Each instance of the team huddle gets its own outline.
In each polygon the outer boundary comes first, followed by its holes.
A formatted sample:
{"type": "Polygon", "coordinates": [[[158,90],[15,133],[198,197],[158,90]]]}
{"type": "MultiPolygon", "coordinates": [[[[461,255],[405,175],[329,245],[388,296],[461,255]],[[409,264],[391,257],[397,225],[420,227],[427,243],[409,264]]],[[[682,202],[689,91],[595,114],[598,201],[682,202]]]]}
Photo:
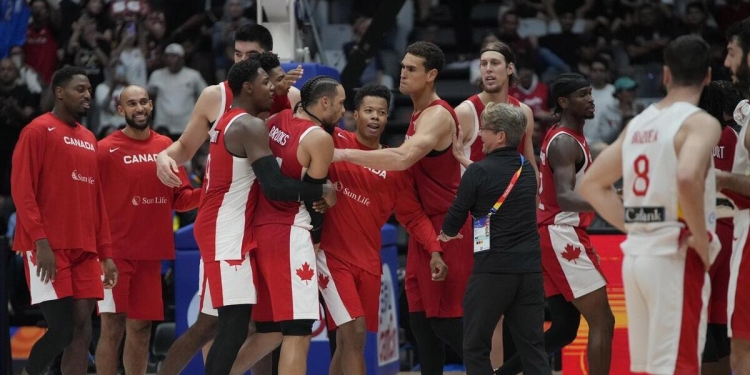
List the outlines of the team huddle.
{"type": "MultiPolygon", "coordinates": [[[[385,86],[369,85],[358,89],[354,98],[356,131],[344,131],[337,126],[344,113],[345,89],[333,77],[314,76],[298,90],[291,86],[303,75],[301,67],[285,73],[274,53],[271,35],[262,25],[240,26],[235,35],[235,61],[225,81],[202,91],[183,134],[175,143],[150,129],[153,105],[145,88],[132,85],[122,91],[118,107],[128,126],[97,143],[92,133],[78,123],[90,108],[91,86],[83,70],[66,66],[54,75],[55,108],[24,128],[13,156],[12,194],[19,214],[14,250],[22,251],[32,303],[40,305],[49,329],[33,348],[23,374],[40,375],[61,352],[63,373],[85,373],[93,307],[98,306],[103,326],[95,357],[98,374],[117,374],[122,338],[125,373],[146,373],[151,321],[164,320],[159,261],[175,258],[171,212],[199,209],[193,232],[200,251],[200,313],[196,322],[171,346],[159,374],[178,374],[203,347],[207,374],[270,374],[271,352],[280,346],[279,374],[305,374],[313,323],[320,318],[319,295],[323,298],[328,329],[337,331],[330,374],[365,374],[364,348],[366,331],[377,332],[381,277],[380,230],[393,213],[410,234],[405,283],[411,329],[416,339],[422,374],[442,374],[447,343],[459,354],[468,354],[467,347],[480,348],[481,358],[466,369],[469,374],[549,374],[549,367],[535,367],[526,350],[504,361],[495,359],[502,336],[501,316],[478,337],[464,334],[465,292],[475,264],[475,232],[469,219],[450,237],[441,231],[468,166],[487,157],[486,135],[495,130],[483,121],[495,102],[518,108],[524,132],[512,153],[529,163],[538,183],[537,220],[544,291],[553,322],[536,349],[552,354],[574,341],[582,315],[589,325],[588,368],[593,375],[610,372],[614,319],[606,293],[607,281],[586,230],[596,213],[626,234],[623,268],[632,372],[698,374],[706,340],[731,341],[731,367],[735,374],[750,374],[750,261],[744,249],[750,232],[750,134],[750,105],[729,88],[711,82],[708,45],[696,36],[677,37],[665,50],[664,82],[668,95],[633,119],[616,141],[593,161],[582,129],[595,110],[589,82],[580,74],[563,74],[551,85],[558,122],[544,137],[538,167],[531,142],[534,125],[532,109],[507,94],[516,77],[514,53],[502,42],[489,43],[480,51],[481,91],[454,109],[435,93],[435,82],[444,64],[443,52],[431,42],[410,44],[401,63],[400,92],[411,97],[414,108],[404,144],[388,149],[379,142],[388,118],[391,93],[385,86]],[[201,188],[192,188],[183,167],[207,140],[210,146],[201,188]],[[717,218],[718,191],[737,208],[725,217],[717,218]],[[734,120],[741,128],[738,136],[729,124],[734,120]],[[612,186],[622,178],[621,196],[612,186]]],[[[736,85],[750,88],[750,19],[735,25],[726,61],[736,85]]]]}

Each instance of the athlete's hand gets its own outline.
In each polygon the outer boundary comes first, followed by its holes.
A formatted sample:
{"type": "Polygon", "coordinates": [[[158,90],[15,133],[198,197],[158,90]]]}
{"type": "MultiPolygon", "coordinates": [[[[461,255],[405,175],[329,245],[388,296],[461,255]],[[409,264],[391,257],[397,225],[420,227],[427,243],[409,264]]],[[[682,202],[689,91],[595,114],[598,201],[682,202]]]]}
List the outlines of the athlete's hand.
{"type": "Polygon", "coordinates": [[[465,147],[463,139],[463,134],[460,124],[458,127],[457,134],[453,134],[452,153],[455,159],[466,169],[472,162],[464,153],[464,149],[465,147]]]}
{"type": "Polygon", "coordinates": [[[326,202],[327,206],[324,211],[315,210],[322,213],[329,208],[335,205],[337,201],[336,189],[329,179],[323,186],[323,198],[326,202]]]}
{"type": "Polygon", "coordinates": [[[175,188],[181,186],[182,183],[180,179],[177,174],[179,171],[178,167],[176,163],[172,158],[167,155],[165,151],[158,154],[156,161],[157,167],[157,175],[160,181],[164,184],[170,187],[175,188]]]}
{"type": "Polygon", "coordinates": [[[287,72],[282,80],[279,84],[275,86],[275,95],[280,96],[286,96],[288,93],[290,88],[303,76],[304,72],[302,65],[298,65],[296,68],[287,72]]]}
{"type": "Polygon", "coordinates": [[[117,283],[118,278],[118,274],[116,266],[111,258],[108,258],[100,262],[104,276],[103,283],[105,289],[112,289],[117,283]]]}
{"type": "Polygon", "coordinates": [[[47,239],[41,239],[36,242],[36,253],[31,255],[36,258],[36,274],[42,282],[46,284],[51,281],[54,281],[56,274],[56,261],[53,252],[47,239]]]}
{"type": "Polygon", "coordinates": [[[332,161],[332,163],[334,162],[338,162],[345,161],[345,154],[346,150],[344,149],[334,149],[334,153],[332,161]]]}
{"type": "Polygon", "coordinates": [[[445,280],[448,272],[448,267],[443,260],[440,252],[433,252],[431,256],[430,265],[431,272],[433,281],[441,281],[445,280]]]}
{"type": "Polygon", "coordinates": [[[731,173],[723,171],[717,169],[716,171],[715,169],[716,187],[716,191],[720,191],[726,187],[726,183],[729,177],[730,178],[731,177],[731,173]]]}
{"type": "Polygon", "coordinates": [[[450,241],[454,239],[462,239],[463,237],[464,236],[460,233],[458,233],[454,236],[449,236],[441,231],[437,238],[438,241],[446,242],[450,241]]]}
{"type": "Polygon", "coordinates": [[[701,233],[700,235],[696,235],[688,231],[682,235],[687,237],[684,243],[688,247],[688,251],[692,248],[697,254],[700,258],[704,265],[704,269],[707,273],[710,267],[709,252],[709,243],[710,241],[707,233],[701,233]]]}
{"type": "Polygon", "coordinates": [[[328,203],[324,199],[320,199],[313,202],[312,206],[315,211],[321,213],[321,214],[326,212],[329,207],[328,203]]]}

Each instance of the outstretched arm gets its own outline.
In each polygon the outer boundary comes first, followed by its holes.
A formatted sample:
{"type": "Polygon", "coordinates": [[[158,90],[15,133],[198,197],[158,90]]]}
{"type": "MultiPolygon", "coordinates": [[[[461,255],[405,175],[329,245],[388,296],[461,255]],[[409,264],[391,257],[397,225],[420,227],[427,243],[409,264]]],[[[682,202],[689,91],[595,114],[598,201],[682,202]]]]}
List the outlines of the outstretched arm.
{"type": "MultiPolygon", "coordinates": [[[[413,136],[408,139],[398,148],[387,148],[379,150],[369,151],[349,149],[337,149],[333,161],[345,161],[379,170],[404,170],[412,166],[434,149],[440,146],[442,140],[449,139],[454,131],[454,120],[448,111],[444,108],[435,106],[424,110],[419,119],[417,130],[413,136]]],[[[444,145],[448,147],[449,143],[444,145]]]]}
{"type": "Polygon", "coordinates": [[[572,136],[562,135],[554,138],[548,149],[547,159],[553,171],[553,177],[556,194],[556,198],[559,206],[563,211],[576,212],[589,212],[594,211],[593,207],[575,191],[576,177],[576,164],[583,162],[585,156],[578,142],[572,136]]]}
{"type": "Polygon", "coordinates": [[[191,159],[200,147],[207,139],[210,123],[218,119],[214,118],[218,112],[218,109],[221,105],[221,96],[220,87],[216,86],[209,86],[202,91],[197,101],[185,130],[178,140],[170,145],[167,149],[158,154],[156,162],[157,164],[157,174],[160,180],[166,185],[175,188],[181,186],[178,167],[191,159]]]}

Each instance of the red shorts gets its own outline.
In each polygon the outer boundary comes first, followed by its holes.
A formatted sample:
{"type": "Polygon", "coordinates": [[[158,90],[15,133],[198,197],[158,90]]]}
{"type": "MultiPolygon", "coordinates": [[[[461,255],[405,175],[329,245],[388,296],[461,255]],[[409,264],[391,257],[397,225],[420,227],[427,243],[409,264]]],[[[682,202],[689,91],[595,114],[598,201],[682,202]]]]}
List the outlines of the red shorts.
{"type": "Polygon", "coordinates": [[[104,293],[102,278],[102,269],[96,253],[83,251],[79,249],[60,249],[52,251],[55,257],[57,275],[50,283],[44,284],[36,274],[36,251],[28,251],[22,253],[25,259],[24,267],[31,298],[31,304],[37,304],[48,301],[69,297],[76,299],[103,299],[104,293]]]}
{"type": "Polygon", "coordinates": [[[750,235],[750,210],[743,210],[735,212],[734,225],[735,225],[733,250],[731,255],[730,264],[730,275],[728,287],[727,307],[728,317],[728,333],[729,337],[746,340],[750,340],[750,241],[747,240],[750,235]]]}
{"type": "Polygon", "coordinates": [[[711,266],[709,273],[711,282],[711,293],[708,308],[708,323],[713,324],[727,324],[727,299],[730,269],[730,260],[732,252],[732,246],[733,226],[730,221],[728,226],[722,218],[717,223],[716,228],[716,232],[721,244],[721,249],[719,253],[711,266]]]}
{"type": "Polygon", "coordinates": [[[297,320],[320,320],[320,308],[318,292],[318,275],[316,269],[316,257],[309,231],[301,227],[286,225],[268,224],[259,226],[254,229],[258,247],[253,253],[258,269],[258,304],[253,310],[253,320],[263,322],[297,320]]]}
{"type": "Polygon", "coordinates": [[[104,294],[104,299],[98,302],[98,313],[125,313],[128,319],[159,321],[164,320],[161,278],[161,260],[141,260],[113,259],[118,271],[118,281],[113,289],[105,289],[104,294]]]}
{"type": "Polygon", "coordinates": [[[378,332],[380,291],[381,287],[381,276],[370,273],[361,268],[344,262],[332,255],[326,254],[322,248],[317,255],[317,265],[319,273],[318,280],[319,289],[325,301],[328,330],[332,330],[359,317],[364,317],[369,332],[378,332]]]}
{"type": "MultiPolygon", "coordinates": [[[[443,251],[442,257],[448,268],[447,278],[443,281],[433,281],[430,266],[431,255],[424,248],[414,237],[410,237],[407,257],[405,287],[410,312],[425,312],[427,317],[453,318],[463,316],[463,297],[473,265],[473,231],[470,219],[459,232],[463,235],[463,239],[457,239],[447,242],[440,242],[443,251]]],[[[440,215],[429,218],[438,233],[442,225],[445,215],[440,215]]]]}
{"type": "Polygon", "coordinates": [[[240,260],[232,260],[210,261],[206,262],[202,260],[202,274],[200,290],[201,302],[200,311],[214,311],[218,308],[225,306],[249,304],[256,304],[257,296],[255,276],[256,272],[249,253],[240,260]]]}
{"type": "Polygon", "coordinates": [[[566,225],[547,225],[539,227],[545,293],[547,298],[561,293],[568,302],[606,286],[606,280],[600,266],[599,260],[589,240],[589,236],[584,229],[566,225]]]}

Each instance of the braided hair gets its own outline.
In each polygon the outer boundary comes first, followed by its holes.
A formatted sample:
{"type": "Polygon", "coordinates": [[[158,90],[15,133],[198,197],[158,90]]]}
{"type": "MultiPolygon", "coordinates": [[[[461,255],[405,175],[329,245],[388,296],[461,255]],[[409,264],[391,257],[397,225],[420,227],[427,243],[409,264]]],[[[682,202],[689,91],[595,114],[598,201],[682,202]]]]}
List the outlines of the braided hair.
{"type": "Polygon", "coordinates": [[[337,93],[337,87],[341,84],[330,76],[320,75],[309,80],[305,83],[300,91],[300,101],[295,106],[294,110],[295,114],[300,108],[309,116],[321,123],[325,130],[332,133],[334,124],[328,124],[324,122],[308,110],[309,107],[317,103],[320,98],[325,97],[334,98],[337,93]]]}
{"type": "Polygon", "coordinates": [[[722,126],[722,128],[726,126],[725,115],[732,115],[737,104],[742,98],[740,92],[728,81],[713,81],[704,87],[699,101],[698,106],[717,119],[722,126]]]}
{"type": "Polygon", "coordinates": [[[558,76],[552,83],[552,97],[555,105],[554,114],[558,115],[562,112],[562,108],[559,103],[558,98],[565,97],[582,88],[590,86],[590,84],[586,78],[582,75],[577,73],[565,73],[558,76]]]}

